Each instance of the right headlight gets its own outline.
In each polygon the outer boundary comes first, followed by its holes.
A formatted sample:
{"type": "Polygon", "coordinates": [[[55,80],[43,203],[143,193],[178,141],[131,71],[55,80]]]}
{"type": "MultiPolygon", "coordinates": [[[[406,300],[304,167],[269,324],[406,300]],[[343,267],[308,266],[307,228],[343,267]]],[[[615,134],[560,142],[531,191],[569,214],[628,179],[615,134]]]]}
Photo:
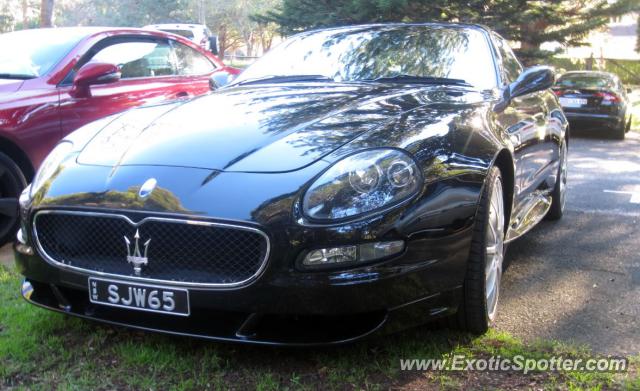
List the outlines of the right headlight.
{"type": "Polygon", "coordinates": [[[302,204],[304,216],[316,220],[335,220],[353,217],[373,211],[389,207],[407,199],[417,193],[422,183],[422,177],[413,159],[406,153],[396,149],[385,148],[368,150],[346,157],[332,166],[313,182],[304,195],[302,204]]]}
{"type": "Polygon", "coordinates": [[[73,143],[66,141],[62,141],[52,150],[42,163],[30,187],[30,196],[32,197],[53,174],[66,157],[73,151],[73,143]]]}

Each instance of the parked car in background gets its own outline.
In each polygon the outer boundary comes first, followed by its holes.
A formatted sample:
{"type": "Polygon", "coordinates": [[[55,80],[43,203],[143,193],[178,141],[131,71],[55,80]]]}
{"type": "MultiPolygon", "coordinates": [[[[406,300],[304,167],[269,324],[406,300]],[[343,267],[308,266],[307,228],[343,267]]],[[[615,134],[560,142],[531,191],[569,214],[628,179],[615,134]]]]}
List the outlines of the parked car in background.
{"type": "Polygon", "coordinates": [[[626,134],[630,129],[632,121],[631,107],[627,93],[631,92],[625,88],[617,76],[611,73],[591,71],[570,71],[559,77],[553,88],[572,127],[594,131],[604,134],[609,134],[619,139],[624,139],[626,134]]]}
{"type": "Polygon", "coordinates": [[[162,32],[139,29],[107,28],[57,28],[25,30],[0,35],[0,163],[0,241],[4,242],[14,235],[17,221],[17,199],[43,159],[60,139],[72,131],[94,120],[141,105],[196,96],[210,91],[210,77],[217,74],[237,74],[238,70],[227,67],[216,57],[185,38],[162,32]]]}
{"type": "Polygon", "coordinates": [[[25,276],[22,295],[33,304],[72,315],[149,330],[248,343],[304,345],[346,343],[378,332],[389,332],[448,315],[464,330],[484,333],[497,314],[505,244],[525,234],[544,218],[561,219],[565,203],[568,144],[567,121],[552,91],[555,75],[549,66],[523,69],[504,39],[482,26],[459,24],[385,24],[344,27],[304,33],[290,38],[249,67],[232,84],[198,99],[133,109],[111,119],[90,123],[58,143],[21,199],[22,225],[15,248],[18,268],[25,276]]]}
{"type": "Polygon", "coordinates": [[[217,42],[217,40],[211,40],[214,36],[207,26],[199,24],[156,24],[154,25],[148,25],[143,28],[148,29],[152,29],[166,32],[182,36],[201,46],[204,50],[211,51],[215,54],[217,54],[217,45],[212,48],[212,42],[217,42]]]}

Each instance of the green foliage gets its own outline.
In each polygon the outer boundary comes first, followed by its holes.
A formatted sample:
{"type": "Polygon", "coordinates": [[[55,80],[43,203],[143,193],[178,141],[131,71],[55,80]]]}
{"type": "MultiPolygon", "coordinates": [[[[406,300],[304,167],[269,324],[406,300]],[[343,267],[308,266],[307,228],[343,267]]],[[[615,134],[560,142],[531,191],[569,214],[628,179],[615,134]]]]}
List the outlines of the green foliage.
{"type": "Polygon", "coordinates": [[[40,26],[39,17],[40,19],[40,10],[41,0],[0,0],[0,33],[13,31],[15,30],[27,28],[35,28],[40,26]]]}
{"type": "Polygon", "coordinates": [[[465,22],[486,24],[509,40],[521,42],[520,56],[529,61],[552,54],[540,51],[540,45],[545,42],[555,41],[568,45],[580,45],[588,33],[607,24],[611,17],[640,9],[640,2],[636,0],[619,0],[613,3],[606,0],[571,0],[549,1],[515,0],[412,0],[284,0],[281,8],[262,14],[261,20],[276,22],[284,34],[290,34],[311,29],[352,24],[387,22],[423,22],[432,21],[465,22]]]}
{"type": "MultiPolygon", "coordinates": [[[[613,73],[617,75],[625,85],[640,85],[640,61],[632,60],[605,60],[603,67],[598,67],[597,62],[592,69],[596,70],[600,70],[613,73]]],[[[576,59],[552,57],[548,60],[548,64],[553,66],[562,71],[585,70],[587,61],[584,59],[576,59]]]]}
{"type": "Polygon", "coordinates": [[[13,15],[10,4],[7,2],[0,5],[0,33],[4,32],[11,31],[15,21],[14,15],[13,15]]]}
{"type": "Polygon", "coordinates": [[[266,12],[280,4],[280,0],[130,0],[77,0],[72,2],[60,2],[56,9],[56,25],[61,26],[91,26],[140,27],[151,24],[172,23],[205,23],[219,38],[221,55],[228,51],[244,45],[248,55],[255,55],[256,48],[260,47],[267,51],[270,47],[276,30],[274,23],[260,22],[250,17],[254,14],[266,12]]]}
{"type": "Polygon", "coordinates": [[[61,3],[56,10],[56,24],[63,26],[87,25],[140,27],[147,24],[176,22],[187,23],[197,22],[193,17],[193,1],[189,0],[80,0],[75,2],[61,3]]]}

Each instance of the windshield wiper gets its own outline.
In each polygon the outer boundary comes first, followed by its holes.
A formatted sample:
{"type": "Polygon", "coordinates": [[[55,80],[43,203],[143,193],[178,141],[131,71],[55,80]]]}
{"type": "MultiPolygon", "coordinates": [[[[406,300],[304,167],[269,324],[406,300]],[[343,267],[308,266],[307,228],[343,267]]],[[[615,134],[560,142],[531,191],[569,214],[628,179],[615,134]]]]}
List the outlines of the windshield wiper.
{"type": "Polygon", "coordinates": [[[274,76],[269,76],[253,79],[244,80],[231,85],[241,85],[261,83],[279,83],[294,82],[317,81],[328,81],[332,82],[335,80],[327,76],[319,75],[272,75],[274,76]]]}
{"type": "Polygon", "coordinates": [[[20,74],[0,73],[0,79],[9,79],[26,80],[33,79],[38,77],[34,75],[20,74]]]}
{"type": "Polygon", "coordinates": [[[455,85],[470,86],[472,85],[462,79],[458,79],[441,77],[428,77],[400,74],[402,75],[397,75],[384,77],[380,77],[375,79],[365,79],[360,81],[369,82],[391,82],[413,84],[434,84],[455,85]]]}

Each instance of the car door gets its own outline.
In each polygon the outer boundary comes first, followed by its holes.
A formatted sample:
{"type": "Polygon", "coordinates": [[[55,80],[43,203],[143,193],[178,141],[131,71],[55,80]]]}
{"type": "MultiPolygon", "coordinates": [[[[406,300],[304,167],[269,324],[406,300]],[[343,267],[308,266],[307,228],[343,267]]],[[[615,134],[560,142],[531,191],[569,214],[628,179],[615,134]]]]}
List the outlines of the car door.
{"type": "Polygon", "coordinates": [[[59,88],[60,100],[61,127],[64,135],[94,120],[141,105],[184,98],[208,91],[208,82],[185,73],[179,66],[174,45],[170,39],[147,37],[132,37],[107,38],[94,46],[78,63],[59,88]],[[105,62],[119,66],[121,73],[121,79],[113,83],[92,86],[90,96],[76,97],[71,94],[73,77],[78,69],[88,62],[105,62]]]}
{"type": "MultiPolygon", "coordinates": [[[[498,121],[506,131],[514,147],[514,157],[516,161],[515,183],[516,203],[537,188],[546,177],[557,150],[554,146],[553,138],[549,126],[549,108],[547,104],[548,91],[539,91],[511,99],[511,103],[499,116],[498,121]]],[[[523,70],[523,68],[503,38],[495,35],[494,39],[502,61],[502,71],[505,84],[515,81],[523,70]]]]}
{"type": "Polygon", "coordinates": [[[213,62],[199,51],[176,40],[169,40],[174,50],[177,72],[176,82],[180,84],[182,91],[186,92],[188,96],[197,96],[211,91],[210,82],[210,78],[213,73],[219,70],[213,62]]]}

